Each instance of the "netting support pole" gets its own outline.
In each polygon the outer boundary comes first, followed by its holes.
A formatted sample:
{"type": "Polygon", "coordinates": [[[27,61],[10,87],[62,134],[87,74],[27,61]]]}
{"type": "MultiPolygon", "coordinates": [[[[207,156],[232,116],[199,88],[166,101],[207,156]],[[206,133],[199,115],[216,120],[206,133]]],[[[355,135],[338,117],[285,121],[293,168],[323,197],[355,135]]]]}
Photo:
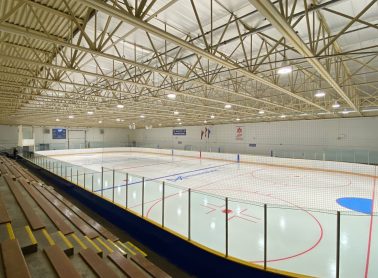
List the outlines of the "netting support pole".
{"type": "Polygon", "coordinates": [[[226,216],[225,222],[226,226],[225,227],[225,256],[228,257],[228,243],[229,245],[228,239],[229,235],[228,230],[229,226],[228,228],[228,197],[226,197],[225,200],[225,218],[226,216]]]}
{"type": "Polygon", "coordinates": [[[191,190],[189,187],[188,192],[188,239],[190,242],[191,238],[191,190]]]}
{"type": "Polygon", "coordinates": [[[92,181],[91,190],[93,193],[94,189],[94,175],[92,172],[92,176],[91,181],[92,181]]]}
{"type": "Polygon", "coordinates": [[[113,168],[113,184],[112,188],[113,186],[112,195],[112,201],[114,204],[114,199],[115,195],[114,197],[115,193],[115,171],[113,168]]]}
{"type": "Polygon", "coordinates": [[[339,278],[340,272],[340,211],[337,211],[337,238],[336,255],[336,278],[339,278]]]}
{"type": "Polygon", "coordinates": [[[266,270],[267,266],[267,204],[264,204],[264,270],[266,270]]]}
{"type": "Polygon", "coordinates": [[[146,178],[142,177],[142,217],[144,217],[144,195],[145,183],[145,179],[146,178]]]}
{"type": "Polygon", "coordinates": [[[164,219],[165,211],[165,183],[163,180],[162,185],[162,225],[163,229],[164,227],[165,223],[164,225],[165,217],[164,219]]]}
{"type": "Polygon", "coordinates": [[[103,197],[103,188],[104,174],[104,169],[105,168],[101,167],[101,197],[103,197]]]}
{"type": "Polygon", "coordinates": [[[124,197],[126,197],[125,202],[125,207],[127,210],[128,204],[128,173],[126,173],[126,188],[125,192],[126,196],[124,197]]]}
{"type": "Polygon", "coordinates": [[[84,181],[84,189],[86,189],[86,175],[85,171],[83,175],[84,181]]]}

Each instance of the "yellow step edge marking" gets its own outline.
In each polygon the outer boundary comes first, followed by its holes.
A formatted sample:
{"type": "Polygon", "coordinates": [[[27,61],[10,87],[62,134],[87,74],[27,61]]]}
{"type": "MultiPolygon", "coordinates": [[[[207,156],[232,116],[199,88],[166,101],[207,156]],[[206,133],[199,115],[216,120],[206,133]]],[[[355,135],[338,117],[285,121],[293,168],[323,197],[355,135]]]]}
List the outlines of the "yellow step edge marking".
{"type": "Polygon", "coordinates": [[[29,226],[25,226],[26,233],[27,233],[29,237],[32,244],[35,245],[37,244],[37,241],[29,226]]]}
{"type": "Polygon", "coordinates": [[[95,248],[95,249],[97,253],[102,253],[103,251],[96,243],[86,236],[83,237],[95,248]]]}
{"type": "Polygon", "coordinates": [[[128,244],[138,251],[139,252],[144,256],[147,257],[147,254],[144,252],[139,248],[132,243],[128,241],[127,244],[128,244]]]}
{"type": "Polygon", "coordinates": [[[120,241],[117,241],[118,245],[119,244],[130,253],[133,255],[136,255],[136,253],[120,241]]]}
{"type": "Polygon", "coordinates": [[[9,237],[9,239],[14,240],[15,238],[14,232],[12,226],[10,222],[6,223],[6,226],[9,237]]]}
{"type": "Polygon", "coordinates": [[[44,236],[47,240],[50,246],[51,246],[55,245],[55,241],[53,240],[49,234],[46,229],[42,229],[42,232],[44,236]]]}
{"type": "Polygon", "coordinates": [[[105,247],[108,251],[108,252],[113,253],[113,251],[105,242],[100,239],[102,238],[97,237],[99,238],[96,238],[99,243],[105,247]]]}
{"type": "Polygon", "coordinates": [[[82,249],[87,249],[87,247],[78,237],[74,232],[72,235],[71,233],[72,238],[80,245],[82,249]]]}
{"type": "Polygon", "coordinates": [[[107,239],[107,241],[117,249],[124,255],[127,254],[123,249],[118,246],[113,242],[111,240],[107,239]]]}
{"type": "Polygon", "coordinates": [[[68,249],[72,249],[73,247],[72,243],[71,243],[65,235],[60,231],[58,231],[58,234],[64,242],[65,244],[68,248],[68,249]]]}

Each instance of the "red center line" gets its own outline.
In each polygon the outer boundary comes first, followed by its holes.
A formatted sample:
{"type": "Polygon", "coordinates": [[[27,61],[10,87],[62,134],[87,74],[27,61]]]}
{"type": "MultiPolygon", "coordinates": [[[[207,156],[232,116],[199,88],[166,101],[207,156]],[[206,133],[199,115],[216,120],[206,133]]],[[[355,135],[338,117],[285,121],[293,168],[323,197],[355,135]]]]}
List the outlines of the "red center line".
{"type": "Polygon", "coordinates": [[[370,220],[369,235],[367,251],[367,256],[366,260],[365,273],[364,277],[366,278],[368,277],[369,267],[370,258],[371,244],[372,234],[373,226],[373,222],[374,216],[373,218],[374,206],[375,193],[376,183],[376,178],[374,178],[373,181],[373,187],[372,200],[372,204],[370,220]]]}

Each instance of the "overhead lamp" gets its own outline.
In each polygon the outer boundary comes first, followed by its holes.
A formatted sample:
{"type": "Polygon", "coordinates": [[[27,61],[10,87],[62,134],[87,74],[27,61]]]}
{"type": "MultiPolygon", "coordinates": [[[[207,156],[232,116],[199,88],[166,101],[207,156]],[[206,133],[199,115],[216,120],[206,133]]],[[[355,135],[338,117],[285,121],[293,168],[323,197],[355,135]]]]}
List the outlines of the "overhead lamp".
{"type": "Polygon", "coordinates": [[[178,117],[177,121],[181,121],[180,117],[179,119],[178,117]]]}
{"type": "Polygon", "coordinates": [[[58,118],[57,117],[56,122],[59,122],[61,120],[58,118]]]}
{"type": "Polygon", "coordinates": [[[87,114],[89,115],[93,115],[95,113],[92,111],[88,111],[87,114]]]}
{"type": "Polygon", "coordinates": [[[202,122],[205,124],[208,122],[205,120],[202,122]]]}
{"type": "Polygon", "coordinates": [[[145,118],[145,116],[144,115],[140,115],[140,118],[145,118]]]}
{"type": "Polygon", "coordinates": [[[166,96],[170,99],[176,99],[176,94],[171,93],[166,96]]]}
{"type": "Polygon", "coordinates": [[[216,117],[213,115],[211,115],[210,118],[213,119],[216,117]]]}
{"type": "Polygon", "coordinates": [[[345,115],[346,114],[348,114],[352,111],[345,110],[344,109],[341,113],[345,115]]]}
{"type": "Polygon", "coordinates": [[[225,103],[224,108],[229,109],[233,106],[230,104],[226,104],[225,103]]]}
{"type": "Polygon", "coordinates": [[[162,126],[161,122],[160,124],[159,122],[158,126],[162,126]]]}
{"type": "Polygon", "coordinates": [[[75,117],[73,115],[69,115],[68,117],[69,119],[73,119],[75,117]]]}
{"type": "Polygon", "coordinates": [[[117,118],[116,121],[119,122],[122,120],[119,118],[117,118]]]}
{"type": "Polygon", "coordinates": [[[325,92],[321,90],[317,90],[314,96],[318,98],[324,97],[326,94],[325,92]]]}
{"type": "Polygon", "coordinates": [[[100,124],[102,124],[102,120],[101,120],[97,122],[100,124]]]}
{"type": "Polygon", "coordinates": [[[280,118],[286,118],[286,115],[281,115],[280,118]]]}
{"type": "Polygon", "coordinates": [[[123,104],[117,104],[117,108],[121,109],[125,107],[124,106],[123,104]]]}
{"type": "Polygon", "coordinates": [[[179,121],[179,125],[182,125],[181,121],[180,123],[179,121]]]}
{"type": "Polygon", "coordinates": [[[335,102],[332,106],[332,108],[334,108],[335,109],[340,107],[340,105],[336,100],[335,102]]]}
{"type": "Polygon", "coordinates": [[[291,73],[293,69],[292,65],[290,65],[290,63],[286,60],[285,60],[281,63],[281,67],[277,70],[277,73],[283,75],[291,73]]]}
{"type": "Polygon", "coordinates": [[[240,118],[236,118],[236,121],[240,121],[240,118]]]}
{"type": "Polygon", "coordinates": [[[266,113],[265,112],[264,110],[261,110],[257,113],[262,114],[266,113]]]}
{"type": "Polygon", "coordinates": [[[367,109],[362,109],[361,112],[373,112],[378,111],[378,108],[365,108],[367,109]]]}
{"type": "Polygon", "coordinates": [[[174,115],[179,115],[179,112],[178,111],[174,111],[174,115]]]}

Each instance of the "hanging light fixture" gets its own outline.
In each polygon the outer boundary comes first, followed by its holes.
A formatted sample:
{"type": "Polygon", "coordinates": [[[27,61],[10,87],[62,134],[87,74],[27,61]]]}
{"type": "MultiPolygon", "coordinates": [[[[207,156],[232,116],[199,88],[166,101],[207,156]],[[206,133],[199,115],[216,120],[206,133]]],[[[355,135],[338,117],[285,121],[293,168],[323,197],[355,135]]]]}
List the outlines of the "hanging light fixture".
{"type": "Polygon", "coordinates": [[[280,66],[277,71],[278,74],[283,75],[291,73],[293,71],[293,67],[292,66],[287,59],[286,52],[286,48],[285,44],[286,42],[284,39],[284,51],[283,56],[284,60],[282,61],[280,66]]]}
{"type": "Polygon", "coordinates": [[[336,109],[340,107],[340,105],[336,100],[332,106],[332,108],[336,109]]]}
{"type": "Polygon", "coordinates": [[[284,62],[283,60],[279,69],[277,71],[278,74],[283,75],[291,73],[293,69],[289,62],[286,60],[284,60],[284,62]]]}
{"type": "Polygon", "coordinates": [[[317,90],[314,96],[318,98],[321,98],[325,96],[326,94],[324,91],[319,89],[320,90],[317,90]]]}

